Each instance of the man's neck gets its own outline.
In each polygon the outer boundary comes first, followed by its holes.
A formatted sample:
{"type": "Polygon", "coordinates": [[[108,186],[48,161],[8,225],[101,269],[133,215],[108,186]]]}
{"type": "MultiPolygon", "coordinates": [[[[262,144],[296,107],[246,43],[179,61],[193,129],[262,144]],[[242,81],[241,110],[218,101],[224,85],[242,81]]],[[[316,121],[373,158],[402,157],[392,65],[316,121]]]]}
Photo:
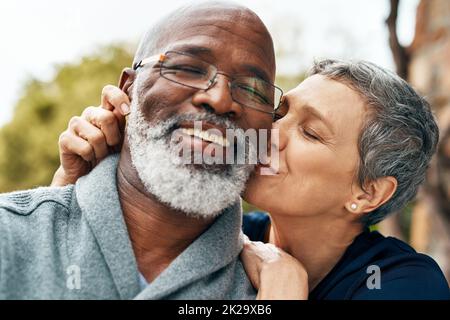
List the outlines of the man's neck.
{"type": "Polygon", "coordinates": [[[303,264],[307,271],[308,275],[310,291],[314,289],[333,268],[336,265],[356,236],[361,233],[362,229],[361,224],[352,222],[343,218],[337,218],[332,221],[324,216],[310,217],[302,217],[282,216],[274,215],[276,219],[272,219],[272,223],[268,241],[278,246],[296,258],[303,264]]]}
{"type": "Polygon", "coordinates": [[[151,194],[147,192],[131,162],[131,158],[126,146],[122,150],[117,173],[117,179],[118,191],[125,221],[139,269],[147,281],[152,281],[183,251],[202,233],[211,225],[214,219],[201,219],[189,217],[182,212],[175,210],[160,202],[151,194]]]}

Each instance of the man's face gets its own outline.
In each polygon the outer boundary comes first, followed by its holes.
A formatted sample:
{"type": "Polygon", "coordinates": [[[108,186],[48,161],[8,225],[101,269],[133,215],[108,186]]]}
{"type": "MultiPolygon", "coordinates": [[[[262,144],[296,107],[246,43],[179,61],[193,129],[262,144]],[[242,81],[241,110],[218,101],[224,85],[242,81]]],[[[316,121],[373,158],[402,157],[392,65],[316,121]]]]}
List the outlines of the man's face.
{"type": "MultiPolygon", "coordinates": [[[[164,51],[174,50],[189,53],[217,67],[218,70],[232,77],[238,75],[244,75],[261,78],[269,82],[273,82],[275,73],[274,56],[271,41],[260,27],[234,20],[232,14],[220,16],[216,15],[212,17],[203,17],[192,20],[181,30],[175,30],[176,34],[171,36],[164,51]]],[[[152,123],[167,119],[175,114],[192,113],[203,113],[207,110],[231,120],[239,127],[245,129],[251,128],[258,129],[263,128],[267,129],[271,128],[272,116],[240,105],[232,99],[228,83],[229,79],[221,75],[217,75],[217,83],[211,88],[205,91],[186,87],[161,77],[158,66],[150,66],[141,70],[141,83],[139,92],[142,97],[142,110],[148,120],[152,123]]]]}
{"type": "MultiPolygon", "coordinates": [[[[243,17],[234,10],[221,12],[204,10],[191,17],[182,25],[174,28],[174,33],[167,38],[167,45],[161,53],[175,51],[187,53],[215,66],[221,74],[217,76],[215,84],[207,90],[194,89],[171,81],[160,75],[160,64],[146,66],[139,70],[133,89],[132,109],[127,128],[131,157],[141,180],[149,191],[171,207],[196,216],[207,217],[215,216],[222,210],[238,200],[253,167],[235,165],[222,167],[220,171],[212,166],[183,166],[173,162],[174,152],[167,142],[167,136],[174,127],[189,128],[194,126],[193,119],[197,117],[207,129],[215,128],[222,130],[228,128],[239,129],[271,129],[272,115],[241,105],[232,99],[229,83],[230,79],[237,76],[257,77],[268,82],[273,82],[275,73],[274,53],[271,40],[265,28],[255,17],[243,17]]],[[[200,144],[204,150],[210,142],[191,136],[188,144],[200,144]]]]}

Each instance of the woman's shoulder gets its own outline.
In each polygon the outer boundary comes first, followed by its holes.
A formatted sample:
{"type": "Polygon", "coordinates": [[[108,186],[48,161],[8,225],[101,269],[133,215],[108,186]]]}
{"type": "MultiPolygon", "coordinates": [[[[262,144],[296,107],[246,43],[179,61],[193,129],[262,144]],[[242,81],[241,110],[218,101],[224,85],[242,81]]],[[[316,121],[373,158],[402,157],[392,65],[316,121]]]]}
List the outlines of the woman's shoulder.
{"type": "Polygon", "coordinates": [[[243,232],[253,241],[264,241],[265,236],[268,229],[270,225],[270,218],[268,214],[263,212],[258,211],[254,211],[243,215],[243,232]]]}
{"type": "Polygon", "coordinates": [[[418,253],[410,246],[404,242],[392,237],[385,237],[379,233],[366,231],[355,239],[353,243],[347,250],[340,262],[324,280],[315,293],[323,298],[341,297],[347,299],[420,299],[450,299],[450,291],[445,276],[436,262],[429,256],[418,253]]]}
{"type": "MultiPolygon", "coordinates": [[[[376,231],[366,233],[366,237],[360,240],[362,241],[366,240],[369,247],[369,256],[372,263],[378,262],[379,264],[384,266],[386,270],[391,270],[393,271],[407,268],[414,269],[421,269],[425,270],[429,273],[436,273],[440,275],[443,273],[436,261],[428,255],[416,252],[415,249],[405,242],[394,237],[386,237],[376,231]]],[[[364,248],[364,244],[360,247],[364,248]]]]}
{"type": "Polygon", "coordinates": [[[445,276],[436,261],[428,255],[418,253],[408,245],[397,239],[387,238],[386,241],[390,242],[393,246],[398,246],[400,250],[388,252],[378,258],[374,257],[372,263],[366,267],[367,276],[357,291],[356,289],[353,294],[353,299],[384,299],[393,300],[397,299],[402,300],[406,299],[411,300],[450,300],[450,290],[445,276]],[[375,283],[377,276],[378,277],[379,287],[369,285],[375,283]]]}
{"type": "Polygon", "coordinates": [[[387,287],[395,288],[404,286],[406,296],[411,298],[418,297],[425,299],[450,299],[450,290],[445,276],[437,262],[431,257],[425,254],[416,252],[411,246],[401,240],[391,237],[383,237],[386,244],[386,248],[391,248],[386,253],[382,264],[385,270],[384,281],[387,287]]]}

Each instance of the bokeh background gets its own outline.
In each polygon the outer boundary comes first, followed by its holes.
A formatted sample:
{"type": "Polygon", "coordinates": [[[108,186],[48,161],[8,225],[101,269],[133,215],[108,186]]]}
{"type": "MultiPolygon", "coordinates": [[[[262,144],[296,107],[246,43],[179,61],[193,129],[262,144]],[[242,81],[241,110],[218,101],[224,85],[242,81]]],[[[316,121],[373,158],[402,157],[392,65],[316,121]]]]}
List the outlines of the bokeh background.
{"type": "MultiPolygon", "coordinates": [[[[122,68],[131,65],[132,56],[140,37],[153,22],[185,2],[177,0],[154,1],[146,0],[91,0],[69,1],[45,0],[1,0],[0,5],[0,71],[0,86],[0,193],[49,184],[53,174],[59,164],[57,143],[59,134],[65,129],[71,116],[80,114],[85,107],[99,104],[101,88],[106,84],[116,84],[122,68]]],[[[416,250],[434,256],[450,280],[450,0],[238,0],[254,10],[265,22],[272,34],[276,48],[278,71],[277,84],[287,91],[300,82],[314,59],[326,57],[369,60],[397,72],[411,83],[431,101],[440,125],[441,135],[440,147],[430,169],[428,178],[418,197],[403,211],[375,227],[387,235],[393,235],[410,243],[416,250]]]]}

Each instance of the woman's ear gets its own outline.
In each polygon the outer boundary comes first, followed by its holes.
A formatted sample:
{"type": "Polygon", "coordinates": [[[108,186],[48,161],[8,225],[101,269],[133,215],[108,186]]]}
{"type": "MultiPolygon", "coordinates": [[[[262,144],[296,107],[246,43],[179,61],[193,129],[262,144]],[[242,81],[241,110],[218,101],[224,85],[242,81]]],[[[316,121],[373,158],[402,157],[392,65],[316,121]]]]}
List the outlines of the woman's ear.
{"type": "Polygon", "coordinates": [[[120,89],[128,95],[131,102],[131,89],[135,79],[136,75],[136,71],[130,68],[124,68],[122,71],[119,81],[118,85],[120,89]]]}
{"type": "Polygon", "coordinates": [[[359,214],[365,214],[373,211],[381,206],[390,200],[394,194],[397,188],[398,183],[396,178],[390,176],[386,176],[367,183],[364,189],[358,188],[358,190],[353,196],[353,200],[349,202],[345,205],[348,211],[359,214]]]}

